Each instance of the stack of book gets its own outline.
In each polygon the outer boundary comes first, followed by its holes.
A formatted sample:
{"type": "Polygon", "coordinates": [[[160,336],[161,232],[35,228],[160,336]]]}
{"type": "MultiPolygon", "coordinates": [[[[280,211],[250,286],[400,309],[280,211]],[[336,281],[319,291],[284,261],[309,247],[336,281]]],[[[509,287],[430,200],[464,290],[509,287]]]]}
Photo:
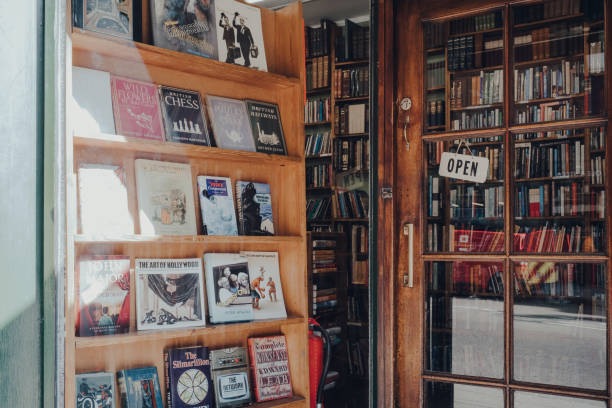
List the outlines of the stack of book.
{"type": "Polygon", "coordinates": [[[333,184],[332,179],[332,171],[331,164],[327,163],[328,164],[319,164],[306,166],[306,188],[318,188],[329,187],[333,184]]]}
{"type": "Polygon", "coordinates": [[[345,98],[367,96],[369,92],[369,68],[367,66],[342,70],[334,70],[333,87],[334,96],[336,99],[345,98]]]}
{"type": "Polygon", "coordinates": [[[324,96],[320,97],[308,97],[305,107],[305,114],[304,112],[305,123],[310,123],[325,122],[330,120],[330,108],[331,108],[329,96],[324,96]]]}
{"type": "Polygon", "coordinates": [[[329,80],[329,56],[323,56],[321,57],[314,57],[311,61],[306,64],[306,89],[309,90],[326,87],[330,85],[329,80]]]}
{"type": "Polygon", "coordinates": [[[331,156],[332,152],[332,139],[329,132],[325,132],[321,133],[310,134],[306,135],[305,150],[305,156],[310,158],[315,157],[327,157],[331,156]]]}
{"type": "MultiPolygon", "coordinates": [[[[336,262],[336,252],[335,248],[331,247],[324,248],[322,249],[313,247],[312,256],[312,273],[315,274],[333,272],[338,272],[338,266],[336,262]]],[[[317,294],[322,296],[322,293],[317,294]]]]}
{"type": "Polygon", "coordinates": [[[320,313],[325,310],[329,310],[335,308],[337,305],[337,297],[336,288],[322,289],[317,289],[317,285],[313,285],[313,298],[312,302],[313,308],[313,315],[317,315],[317,311],[320,315],[320,313]]]}

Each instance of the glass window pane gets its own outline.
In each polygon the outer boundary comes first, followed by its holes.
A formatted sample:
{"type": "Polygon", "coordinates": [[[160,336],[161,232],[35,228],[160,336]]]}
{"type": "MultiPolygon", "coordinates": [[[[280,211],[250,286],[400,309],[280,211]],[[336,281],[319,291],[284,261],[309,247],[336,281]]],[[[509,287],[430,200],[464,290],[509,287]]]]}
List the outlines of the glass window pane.
{"type": "Polygon", "coordinates": [[[439,382],[425,381],[425,385],[424,408],[504,408],[504,393],[502,389],[498,388],[477,386],[439,382]]]}
{"type": "Polygon", "coordinates": [[[514,367],[514,380],[579,388],[602,390],[607,388],[606,364],[607,360],[606,264],[537,262],[519,262],[514,264],[514,305],[513,309],[514,367]]]}
{"type": "Polygon", "coordinates": [[[606,408],[607,404],[603,401],[589,400],[563,396],[530,392],[516,391],[514,394],[514,408],[587,408],[606,408]]]}
{"type": "Polygon", "coordinates": [[[472,262],[456,261],[454,262],[426,262],[427,295],[426,326],[426,349],[425,364],[426,370],[463,375],[496,378],[504,378],[504,313],[503,262],[472,262]]]}

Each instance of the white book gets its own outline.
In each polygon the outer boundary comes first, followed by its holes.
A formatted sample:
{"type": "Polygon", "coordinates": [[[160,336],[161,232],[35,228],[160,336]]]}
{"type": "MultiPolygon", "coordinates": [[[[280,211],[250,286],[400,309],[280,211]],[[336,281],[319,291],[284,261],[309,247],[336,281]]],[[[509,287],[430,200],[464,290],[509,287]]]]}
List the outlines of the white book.
{"type": "Polygon", "coordinates": [[[142,159],[136,159],[135,164],[138,204],[141,235],[196,235],[197,232],[191,170],[190,166],[186,164],[157,161],[142,159]]]}
{"type": "Polygon", "coordinates": [[[247,258],[250,278],[250,282],[253,299],[253,320],[259,320],[274,319],[287,317],[281,281],[278,254],[277,252],[258,252],[244,251],[240,253],[247,258]]]}
{"type": "Polygon", "coordinates": [[[351,104],[348,108],[349,123],[348,124],[348,133],[350,134],[365,133],[365,112],[366,104],[351,104]]]}
{"type": "Polygon", "coordinates": [[[110,73],[101,71],[78,67],[72,67],[72,84],[71,123],[74,135],[81,136],[101,134],[115,134],[115,127],[112,104],[110,78],[110,73]]]}
{"type": "Polygon", "coordinates": [[[198,176],[197,179],[204,235],[212,235],[233,236],[238,235],[235,207],[231,180],[227,177],[205,176],[198,176]]]}

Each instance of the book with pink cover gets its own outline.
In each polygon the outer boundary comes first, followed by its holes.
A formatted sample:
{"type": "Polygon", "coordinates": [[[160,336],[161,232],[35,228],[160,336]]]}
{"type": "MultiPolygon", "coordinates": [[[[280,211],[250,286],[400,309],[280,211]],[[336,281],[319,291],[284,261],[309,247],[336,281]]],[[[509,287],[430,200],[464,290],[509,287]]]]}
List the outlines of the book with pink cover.
{"type": "Polygon", "coordinates": [[[157,86],[153,84],[122,77],[115,76],[111,76],[111,85],[114,115],[117,134],[123,136],[143,138],[164,141],[162,122],[157,86]]]}

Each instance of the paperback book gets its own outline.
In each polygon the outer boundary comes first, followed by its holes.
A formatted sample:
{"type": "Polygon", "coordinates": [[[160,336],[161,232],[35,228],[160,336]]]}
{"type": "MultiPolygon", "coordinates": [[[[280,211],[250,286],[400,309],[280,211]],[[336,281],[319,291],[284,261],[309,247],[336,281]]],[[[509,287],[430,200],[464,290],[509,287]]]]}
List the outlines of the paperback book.
{"type": "Polygon", "coordinates": [[[109,0],[105,1],[87,0],[73,0],[72,3],[73,22],[74,26],[104,34],[112,35],[131,40],[133,40],[133,5],[132,0],[109,0]]]}
{"type": "Polygon", "coordinates": [[[115,408],[115,379],[113,373],[101,372],[95,372],[97,373],[78,374],[75,376],[76,390],[76,408],[115,408]]]}
{"type": "Polygon", "coordinates": [[[286,155],[287,153],[284,138],[283,130],[278,105],[257,101],[247,100],[245,101],[257,152],[264,153],[286,155]]]}
{"type": "Polygon", "coordinates": [[[156,366],[138,368],[122,370],[117,372],[117,380],[119,391],[121,394],[121,408],[163,408],[162,395],[156,366]]]}
{"type": "Polygon", "coordinates": [[[207,95],[206,98],[209,117],[211,121],[216,145],[218,147],[231,150],[240,150],[254,152],[255,146],[247,113],[245,103],[239,100],[215,96],[207,95]]]}
{"type": "Polygon", "coordinates": [[[201,97],[199,92],[159,85],[159,89],[161,108],[165,126],[165,133],[166,141],[184,143],[195,144],[207,146],[211,145],[208,131],[208,127],[203,114],[201,97]]]}
{"type": "Polygon", "coordinates": [[[264,252],[244,251],[240,253],[247,258],[251,282],[251,291],[253,299],[253,320],[259,320],[285,318],[287,317],[280,276],[278,254],[277,252],[264,252]]]}
{"type": "Polygon", "coordinates": [[[205,176],[197,176],[201,213],[202,211],[203,235],[213,235],[234,236],[238,234],[231,180],[227,177],[205,176]]]}
{"type": "Polygon", "coordinates": [[[207,347],[196,346],[194,347],[185,347],[165,350],[164,354],[165,376],[165,387],[167,395],[167,408],[184,408],[197,406],[197,408],[212,408],[213,393],[211,379],[211,367],[209,357],[209,351],[207,347]]]}
{"type": "Polygon", "coordinates": [[[249,380],[248,363],[248,357],[246,347],[234,347],[215,350],[210,351],[210,360],[215,398],[215,404],[216,408],[232,408],[247,405],[251,402],[251,396],[249,380]]]}
{"type": "Polygon", "coordinates": [[[113,114],[110,79],[110,73],[101,71],[73,66],[72,69],[72,104],[73,114],[70,115],[73,134],[77,136],[81,136],[105,134],[115,135],[115,124],[113,114]]]}
{"type": "Polygon", "coordinates": [[[248,345],[254,384],[254,389],[257,402],[260,402],[290,397],[293,395],[292,390],[286,339],[284,335],[273,336],[248,339],[248,345]]]}
{"type": "Polygon", "coordinates": [[[188,259],[135,259],[137,326],[138,330],[177,328],[205,326],[205,312],[201,261],[198,257],[188,259]]]}
{"type": "Polygon", "coordinates": [[[270,185],[265,183],[258,183],[243,181],[236,182],[236,196],[239,226],[240,235],[274,235],[274,226],[272,208],[270,185]]]}

